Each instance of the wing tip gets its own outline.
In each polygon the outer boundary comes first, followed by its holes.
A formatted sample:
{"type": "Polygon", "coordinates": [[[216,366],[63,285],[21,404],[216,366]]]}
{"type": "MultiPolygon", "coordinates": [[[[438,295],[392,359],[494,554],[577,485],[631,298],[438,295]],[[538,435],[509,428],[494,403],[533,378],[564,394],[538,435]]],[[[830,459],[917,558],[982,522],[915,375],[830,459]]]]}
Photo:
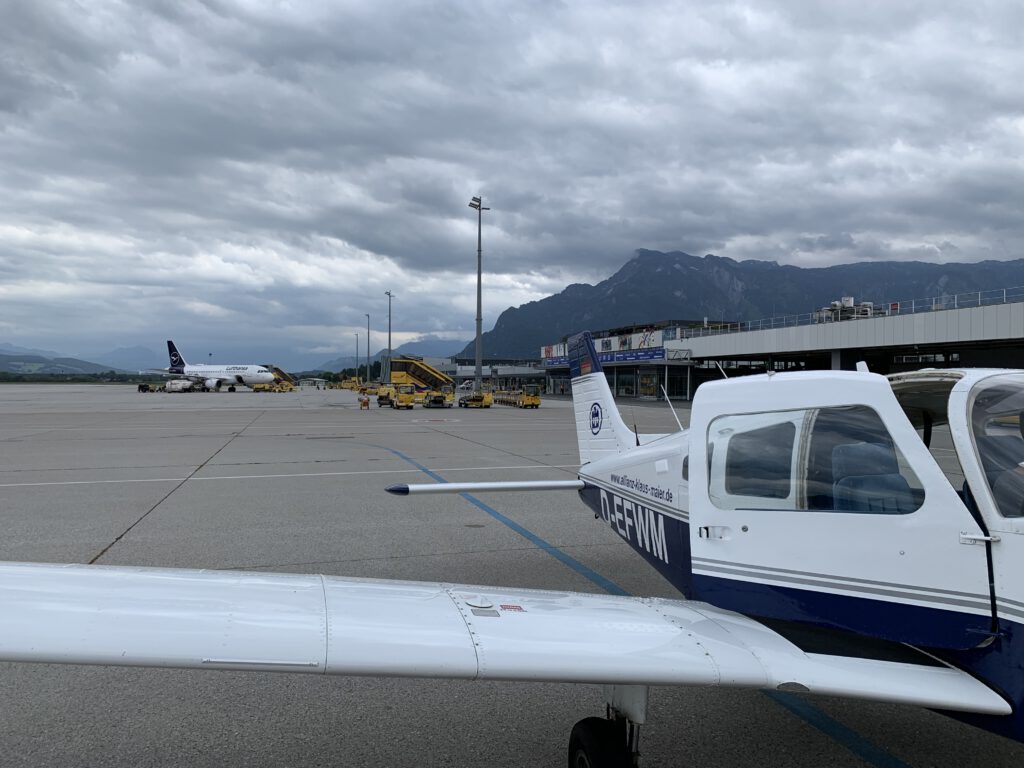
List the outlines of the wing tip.
{"type": "Polygon", "coordinates": [[[387,492],[395,495],[406,496],[410,494],[409,485],[407,484],[397,484],[386,487],[387,492]]]}

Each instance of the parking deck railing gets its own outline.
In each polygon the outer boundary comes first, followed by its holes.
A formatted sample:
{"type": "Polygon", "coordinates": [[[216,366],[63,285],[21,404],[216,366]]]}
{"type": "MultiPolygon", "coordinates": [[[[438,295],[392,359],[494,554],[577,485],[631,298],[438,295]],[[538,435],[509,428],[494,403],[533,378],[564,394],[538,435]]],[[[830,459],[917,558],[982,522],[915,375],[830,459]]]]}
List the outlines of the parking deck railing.
{"type": "Polygon", "coordinates": [[[971,292],[918,299],[902,300],[870,305],[861,304],[850,307],[828,307],[804,314],[777,316],[758,320],[710,324],[706,327],[679,328],[679,338],[693,338],[743,332],[861,320],[912,314],[1024,302],[1024,286],[971,292]]]}

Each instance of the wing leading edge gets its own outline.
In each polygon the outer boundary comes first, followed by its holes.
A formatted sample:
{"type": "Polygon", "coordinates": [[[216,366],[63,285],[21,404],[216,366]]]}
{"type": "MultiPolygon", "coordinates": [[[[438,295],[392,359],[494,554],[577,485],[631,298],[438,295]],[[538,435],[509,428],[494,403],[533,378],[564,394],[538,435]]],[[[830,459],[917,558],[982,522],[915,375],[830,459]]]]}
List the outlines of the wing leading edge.
{"type": "Polygon", "coordinates": [[[286,574],[0,563],[0,660],[8,661],[302,672],[327,674],[655,685],[697,685],[793,690],[991,714],[1009,714],[1010,706],[990,688],[954,668],[807,654],[768,628],[745,617],[700,603],[585,594],[286,574]]]}

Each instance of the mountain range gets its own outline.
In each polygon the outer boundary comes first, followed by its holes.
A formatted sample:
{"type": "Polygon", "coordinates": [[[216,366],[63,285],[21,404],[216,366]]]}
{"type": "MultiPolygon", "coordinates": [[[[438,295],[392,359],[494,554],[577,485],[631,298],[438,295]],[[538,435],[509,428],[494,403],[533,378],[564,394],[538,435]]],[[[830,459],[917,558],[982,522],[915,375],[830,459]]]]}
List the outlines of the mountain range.
{"type": "MultiPolygon", "coordinates": [[[[538,358],[542,346],[559,342],[567,336],[583,330],[600,330],[672,320],[699,322],[756,320],[776,315],[809,313],[845,296],[878,304],[1024,285],[1024,260],[937,264],[921,262],[868,262],[820,268],[804,268],[757,260],[738,261],[713,255],[697,257],[681,252],[640,251],[610,278],[595,285],[572,284],[556,295],[503,311],[492,330],[483,334],[484,358],[538,358]]],[[[459,356],[472,357],[475,349],[471,341],[459,356]]]]}
{"type": "Polygon", "coordinates": [[[28,348],[0,342],[0,354],[12,356],[30,355],[48,358],[67,356],[55,351],[32,348],[28,348]]]}
{"type": "MultiPolygon", "coordinates": [[[[682,252],[639,251],[614,274],[595,285],[573,283],[557,294],[503,311],[490,331],[483,334],[484,359],[537,359],[542,346],[553,344],[580,330],[603,330],[665,321],[704,322],[755,320],[779,315],[809,313],[845,296],[881,304],[1024,285],[1024,259],[967,263],[887,262],[877,261],[818,268],[804,268],[757,260],[738,261],[709,254],[699,258],[682,252]]],[[[86,362],[67,354],[0,343],[0,371],[56,373],[100,372],[112,369],[132,371],[167,366],[166,354],[146,347],[123,348],[88,355],[95,362],[86,362]]],[[[474,343],[427,337],[395,347],[394,353],[429,357],[474,357],[474,343]]],[[[291,355],[289,370],[338,370],[355,366],[355,355],[342,356],[318,364],[312,353],[280,352],[282,359],[291,355]]],[[[269,358],[268,349],[241,349],[231,351],[233,359],[266,362],[269,358]]],[[[189,350],[197,362],[208,362],[199,351],[189,350]]],[[[378,350],[373,359],[378,360],[385,350],[378,350]]]]}
{"type": "MultiPolygon", "coordinates": [[[[18,346],[0,342],[0,372],[47,374],[96,373],[112,370],[134,372],[164,367],[168,364],[166,355],[142,346],[119,348],[108,352],[91,354],[92,361],[85,361],[60,352],[18,346]]],[[[400,345],[393,350],[393,354],[408,354],[426,357],[450,357],[465,345],[465,341],[454,341],[427,336],[421,339],[400,345]]],[[[337,371],[355,366],[355,356],[341,357],[316,365],[308,354],[295,356],[309,367],[304,370],[337,371]]],[[[236,351],[238,359],[261,360],[266,357],[266,350],[244,350],[240,353],[236,351]]],[[[379,350],[373,357],[374,362],[385,354],[385,350],[379,350]]],[[[360,363],[365,364],[365,358],[360,356],[360,363]]],[[[209,362],[200,358],[193,362],[209,362]]],[[[301,366],[294,366],[292,370],[299,370],[301,366]]]]}
{"type": "Polygon", "coordinates": [[[19,374],[60,374],[64,375],[73,374],[90,374],[103,373],[109,371],[111,367],[69,357],[50,357],[32,354],[20,353],[0,354],[0,372],[19,374]]]}

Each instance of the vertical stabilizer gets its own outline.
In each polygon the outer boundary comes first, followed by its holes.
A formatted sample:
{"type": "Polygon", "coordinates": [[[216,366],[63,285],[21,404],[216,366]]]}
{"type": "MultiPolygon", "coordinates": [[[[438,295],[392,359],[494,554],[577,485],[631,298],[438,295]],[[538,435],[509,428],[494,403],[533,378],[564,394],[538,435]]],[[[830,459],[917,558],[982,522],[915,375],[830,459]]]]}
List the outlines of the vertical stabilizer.
{"type": "Polygon", "coordinates": [[[184,373],[184,367],[187,364],[179,353],[173,341],[171,340],[167,340],[168,351],[169,355],[169,372],[174,373],[184,373]]]}
{"type": "Polygon", "coordinates": [[[623,453],[635,446],[635,434],[625,425],[615,404],[607,380],[597,357],[591,334],[586,332],[571,337],[567,342],[575,417],[581,465],[598,459],[623,453]]]}

